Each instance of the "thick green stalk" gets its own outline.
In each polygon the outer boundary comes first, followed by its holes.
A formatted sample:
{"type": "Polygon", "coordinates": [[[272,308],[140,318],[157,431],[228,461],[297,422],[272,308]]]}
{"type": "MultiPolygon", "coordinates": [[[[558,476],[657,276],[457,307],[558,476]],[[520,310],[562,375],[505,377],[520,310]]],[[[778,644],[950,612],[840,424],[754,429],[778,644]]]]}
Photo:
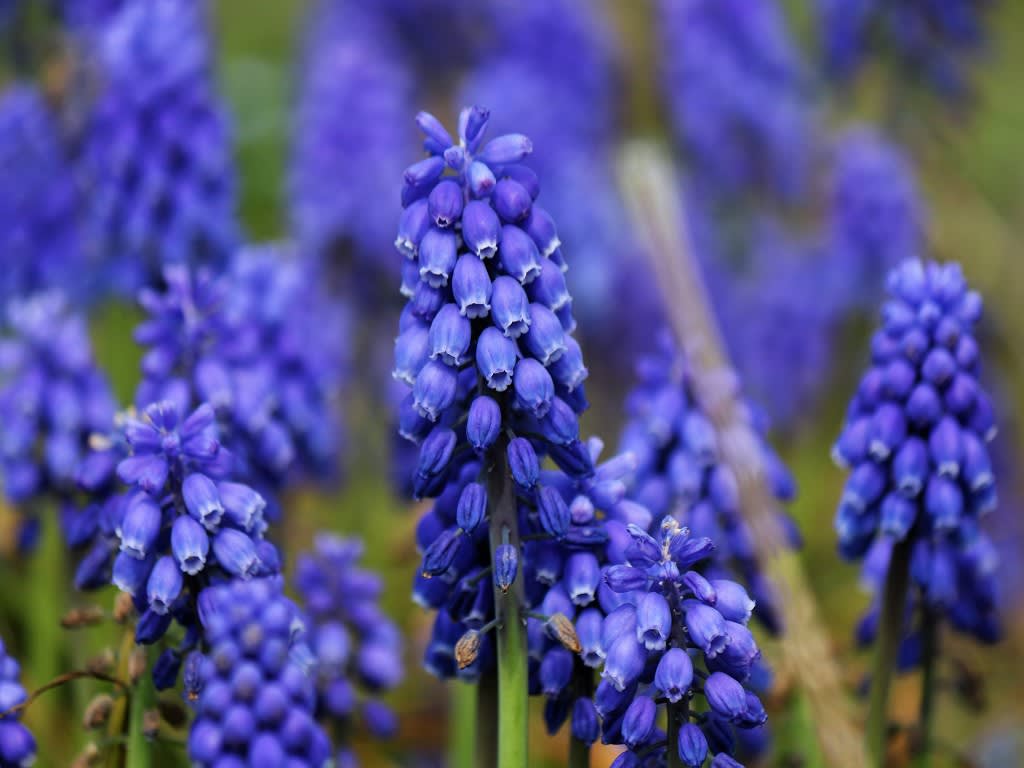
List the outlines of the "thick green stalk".
{"type": "MultiPolygon", "coordinates": [[[[523,602],[522,577],[519,573],[508,591],[502,591],[496,584],[494,588],[496,618],[499,622],[497,629],[498,727],[498,751],[497,768],[521,768],[528,764],[528,683],[526,634],[521,609],[523,602]]],[[[496,442],[493,454],[493,464],[488,468],[487,481],[491,553],[493,560],[498,547],[506,542],[519,550],[517,504],[507,457],[508,438],[503,435],[496,442]]]]}
{"type": "Polygon", "coordinates": [[[453,768],[474,768],[476,764],[477,744],[477,697],[478,686],[459,680],[449,683],[450,703],[448,722],[449,726],[449,765],[453,768]]]}
{"type": "Polygon", "coordinates": [[[498,688],[496,672],[490,669],[482,675],[477,685],[477,710],[475,717],[474,727],[476,731],[476,765],[480,768],[491,768],[497,763],[498,725],[498,688]]]}
{"type": "Polygon", "coordinates": [[[888,736],[888,699],[891,680],[896,664],[899,647],[904,628],[904,617],[909,577],[910,545],[908,539],[894,544],[884,587],[882,610],[876,644],[876,655],[870,685],[870,700],[866,734],[873,763],[878,768],[885,768],[888,736]]]}
{"type": "Polygon", "coordinates": [[[148,668],[130,693],[129,713],[126,736],[127,742],[125,768],[149,768],[152,764],[152,751],[150,742],[146,739],[143,730],[143,722],[145,713],[152,705],[155,699],[155,690],[153,686],[151,675],[148,668]]]}
{"type": "Polygon", "coordinates": [[[915,768],[931,768],[931,755],[933,724],[936,694],[936,671],[938,656],[938,644],[939,622],[935,611],[926,605],[923,609],[922,626],[922,687],[919,720],[919,752],[915,760],[915,768]]]}

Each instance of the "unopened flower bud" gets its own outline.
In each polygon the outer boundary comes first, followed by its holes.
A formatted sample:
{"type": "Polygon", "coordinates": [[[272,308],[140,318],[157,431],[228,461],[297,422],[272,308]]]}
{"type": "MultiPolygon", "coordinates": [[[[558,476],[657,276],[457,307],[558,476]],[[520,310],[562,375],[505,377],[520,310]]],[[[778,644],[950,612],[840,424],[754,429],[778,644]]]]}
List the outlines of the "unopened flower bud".
{"type": "Polygon", "coordinates": [[[114,704],[114,700],[112,696],[108,694],[99,694],[91,700],[87,706],[83,715],[82,724],[84,728],[89,730],[102,728],[106,723],[112,711],[114,704]]]}
{"type": "Polygon", "coordinates": [[[548,619],[547,624],[548,631],[556,639],[568,650],[574,653],[579,653],[581,650],[581,645],[574,625],[564,613],[555,613],[548,619]]]}
{"type": "Polygon", "coordinates": [[[459,669],[465,669],[474,663],[478,656],[481,644],[479,631],[474,630],[468,630],[457,642],[455,648],[455,658],[459,669]]]}

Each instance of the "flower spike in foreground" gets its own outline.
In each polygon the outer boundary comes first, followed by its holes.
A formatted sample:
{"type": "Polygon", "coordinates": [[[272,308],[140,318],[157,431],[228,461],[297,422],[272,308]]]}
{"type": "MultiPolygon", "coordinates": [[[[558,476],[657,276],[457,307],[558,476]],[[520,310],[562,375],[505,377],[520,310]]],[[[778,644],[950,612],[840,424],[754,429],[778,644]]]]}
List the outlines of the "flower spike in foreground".
{"type": "Polygon", "coordinates": [[[604,568],[603,580],[620,602],[603,620],[600,630],[600,650],[604,658],[601,681],[594,694],[594,704],[603,721],[603,741],[628,746],[622,765],[639,765],[641,754],[659,759],[667,749],[676,752],[685,766],[701,766],[708,754],[718,753],[712,764],[735,765],[730,756],[736,744],[734,729],[748,730],[761,728],[768,718],[758,696],[749,689],[752,668],[761,654],[747,624],[754,604],[740,584],[724,579],[707,580],[692,570],[715,549],[710,539],[694,537],[672,517],[664,517],[654,537],[637,525],[628,526],[628,537],[618,563],[604,568]],[[667,712],[668,734],[659,727],[658,709],[663,704],[667,712]]]}
{"type": "Polygon", "coordinates": [[[311,652],[306,644],[304,625],[295,604],[283,595],[279,579],[259,579],[247,582],[235,581],[206,589],[199,597],[199,618],[202,626],[205,655],[190,657],[187,666],[196,673],[187,675],[187,695],[194,703],[196,715],[188,737],[188,753],[195,766],[245,765],[249,766],[324,765],[330,756],[327,736],[314,720],[315,694],[311,652]]]}

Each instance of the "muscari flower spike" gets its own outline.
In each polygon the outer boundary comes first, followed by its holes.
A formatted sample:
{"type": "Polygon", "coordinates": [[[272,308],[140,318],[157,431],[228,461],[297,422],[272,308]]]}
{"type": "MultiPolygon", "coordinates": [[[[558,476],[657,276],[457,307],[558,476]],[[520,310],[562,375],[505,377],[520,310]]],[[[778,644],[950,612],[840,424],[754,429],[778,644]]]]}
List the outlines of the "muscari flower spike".
{"type": "Polygon", "coordinates": [[[397,38],[384,19],[363,9],[329,0],[314,6],[307,25],[289,183],[292,219],[303,250],[325,260],[352,259],[361,269],[351,271],[360,278],[391,278],[399,272],[396,260],[379,258],[381,248],[393,235],[393,217],[388,206],[368,205],[367,201],[393,199],[400,189],[401,160],[414,145],[415,137],[406,120],[412,101],[413,76],[397,38]]]}
{"type": "Polygon", "coordinates": [[[775,0],[662,0],[658,5],[658,21],[661,38],[662,80],[675,130],[703,190],[730,197],[760,189],[790,199],[799,194],[804,186],[813,126],[806,93],[806,75],[793,42],[788,37],[784,15],[775,0]]]}
{"type": "MultiPolygon", "coordinates": [[[[402,315],[395,351],[395,378],[412,387],[399,409],[400,433],[421,447],[413,484],[416,495],[438,499],[419,524],[417,538],[425,559],[413,593],[417,602],[439,610],[434,640],[427,649],[427,667],[444,677],[455,674],[454,645],[467,629],[481,630],[494,615],[492,583],[505,591],[524,573],[523,553],[510,543],[496,549],[493,563],[488,542],[486,489],[480,481],[484,459],[492,460],[496,451],[503,452],[517,495],[520,531],[563,538],[569,534],[551,524],[559,516],[539,511],[546,487],[539,460],[547,454],[566,475],[582,479],[595,473],[592,455],[579,436],[578,415],[586,405],[581,382],[587,377],[579,347],[570,334],[574,324],[554,220],[536,203],[538,176],[521,162],[533,147],[525,135],[507,134],[484,142],[488,111],[475,107],[462,111],[457,144],[434,116],[423,113],[418,118],[429,156],[406,170],[402,197],[404,208],[395,245],[404,256],[402,292],[410,299],[402,315]]],[[[493,657],[485,634],[476,663],[464,667],[463,674],[473,676],[493,657]]]]}
{"type": "MultiPolygon", "coordinates": [[[[36,743],[32,734],[19,720],[16,714],[0,718],[0,768],[26,768],[35,762],[36,754],[36,743]]],[[[0,713],[27,701],[26,691],[20,682],[20,666],[16,660],[8,654],[2,640],[0,640],[0,713]]]]}
{"type": "Polygon", "coordinates": [[[537,149],[531,156],[531,164],[545,181],[545,205],[559,223],[559,235],[573,246],[573,269],[566,277],[573,294],[574,312],[586,333],[595,333],[613,328],[618,332],[630,324],[632,307],[625,307],[613,297],[620,296],[624,267],[622,254],[629,252],[631,240],[611,168],[615,151],[618,80],[616,43],[602,6],[583,0],[530,0],[495,7],[497,39],[487,50],[461,90],[465,103],[503,103],[502,115],[492,117],[492,130],[519,130],[531,137],[537,149]],[[561,104],[560,110],[535,109],[536,104],[561,104]]]}
{"type": "MultiPolygon", "coordinates": [[[[358,566],[364,548],[360,541],[322,533],[316,537],[313,550],[299,556],[296,567],[295,585],[309,619],[309,643],[317,664],[315,676],[317,692],[316,717],[341,739],[361,726],[378,739],[391,738],[397,727],[397,716],[377,697],[399,685],[403,679],[402,644],[399,629],[382,611],[379,604],[384,585],[379,575],[358,566]]],[[[338,765],[350,766],[355,759],[348,743],[336,743],[338,765]]]]}
{"type": "Polygon", "coordinates": [[[707,579],[693,569],[715,549],[711,539],[693,536],[672,517],[664,517],[653,536],[640,526],[629,525],[621,549],[608,548],[612,564],[603,567],[602,579],[619,604],[609,602],[607,615],[587,633],[594,633],[593,643],[603,652],[601,680],[594,693],[593,704],[602,721],[602,741],[628,747],[615,763],[618,767],[662,764],[667,750],[675,751],[684,765],[699,768],[708,756],[715,755],[712,765],[740,765],[731,757],[737,746],[737,731],[757,730],[768,720],[759,698],[751,689],[753,672],[761,654],[747,625],[755,605],[742,586],[728,579],[707,579]],[[669,744],[658,714],[664,706],[676,732],[675,742],[669,744]]]}
{"type": "Polygon", "coordinates": [[[125,4],[103,27],[95,42],[101,93],[84,129],[80,171],[87,208],[89,246],[110,268],[110,278],[123,293],[158,280],[162,265],[170,263],[225,263],[236,241],[234,171],[226,116],[213,87],[209,35],[205,27],[204,4],[179,0],[142,0],[125,4]]]}
{"type": "MultiPolygon", "coordinates": [[[[50,291],[11,303],[6,314],[11,333],[0,345],[0,445],[4,494],[8,501],[27,510],[38,500],[48,496],[66,503],[75,496],[77,473],[89,448],[90,434],[109,431],[115,409],[108,383],[94,362],[84,317],[71,311],[63,296],[50,291]]],[[[22,532],[28,537],[22,543],[30,545],[32,525],[22,532]]]]}
{"type": "Polygon", "coordinates": [[[870,54],[881,51],[893,57],[907,77],[922,83],[942,97],[962,97],[967,90],[967,66],[985,47],[984,13],[993,4],[987,0],[946,0],[940,4],[908,0],[885,2],[878,0],[859,0],[855,4],[838,0],[817,0],[817,19],[824,43],[825,66],[829,75],[840,81],[849,81],[859,73],[870,54]]]}
{"type": "Polygon", "coordinates": [[[17,179],[17,183],[6,183],[0,190],[0,250],[4,255],[4,269],[0,278],[0,304],[44,290],[75,291],[74,299],[88,299],[92,287],[81,272],[83,257],[77,211],[78,204],[64,141],[57,118],[39,91],[33,85],[19,84],[7,89],[0,100],[0,165],[6,178],[17,179]]]}
{"type": "Polygon", "coordinates": [[[195,652],[186,660],[185,696],[197,712],[188,736],[188,754],[196,766],[324,766],[330,758],[330,746],[326,735],[315,719],[316,694],[312,655],[307,643],[303,621],[297,606],[283,594],[279,578],[232,582],[207,588],[200,594],[198,610],[202,629],[203,653],[195,652]]]}
{"type": "MultiPolygon", "coordinates": [[[[658,350],[637,362],[638,383],[626,400],[627,419],[619,447],[635,456],[636,470],[630,479],[629,498],[649,509],[656,520],[672,514],[696,536],[714,540],[716,547],[699,571],[708,579],[736,579],[749,586],[756,601],[755,616],[773,633],[782,630],[770,585],[757,560],[752,532],[740,512],[738,484],[734,472],[721,460],[717,432],[695,398],[689,363],[666,332],[658,336],[658,350]]],[[[762,436],[760,449],[769,484],[778,502],[790,501],[795,494],[795,485],[790,473],[762,436]]],[[[799,538],[794,522],[780,510],[780,522],[788,532],[791,545],[798,546],[799,538]]]]}
{"type": "MultiPolygon", "coordinates": [[[[979,382],[979,348],[972,331],[982,312],[981,297],[969,289],[958,265],[907,260],[891,271],[887,284],[889,298],[882,309],[882,325],[871,340],[871,364],[850,404],[844,428],[832,451],[836,463],[850,471],[835,520],[840,553],[848,559],[864,559],[865,582],[877,587],[884,581],[894,543],[908,541],[911,545],[910,571],[913,590],[908,607],[924,605],[949,620],[953,627],[984,642],[995,642],[1000,632],[996,609],[996,553],[992,542],[980,528],[980,518],[996,506],[994,475],[987,445],[996,432],[992,404],[979,382]]],[[[877,628],[877,604],[862,624],[861,642],[870,642],[877,628]]],[[[915,635],[910,615],[910,637],[915,635]]]]}
{"type": "Polygon", "coordinates": [[[833,306],[859,307],[874,306],[878,299],[876,286],[882,282],[881,277],[909,255],[923,252],[925,207],[920,197],[910,162],[899,148],[866,127],[845,132],[834,149],[830,204],[826,234],[828,273],[823,284],[833,306]]]}
{"type": "MultiPolygon", "coordinates": [[[[274,546],[264,540],[266,500],[247,483],[238,482],[232,455],[220,445],[213,407],[205,403],[190,413],[180,410],[177,403],[167,400],[148,405],[137,417],[125,417],[120,428],[127,453],[116,465],[117,478],[129,488],[87,511],[100,517],[96,525],[99,536],[87,558],[95,571],[78,576],[91,587],[108,565],[101,557],[105,545],[113,584],[131,596],[140,614],[135,640],[146,645],[160,640],[175,618],[187,629],[195,628],[197,596],[205,586],[227,579],[247,580],[279,571],[279,558],[274,546]],[[102,535],[113,526],[116,540],[102,535]]],[[[190,632],[179,649],[167,652],[178,660],[195,640],[190,632]]],[[[173,684],[178,672],[175,665],[165,681],[157,681],[163,688],[173,684]]],[[[97,464],[110,467],[109,454],[103,455],[97,464]]],[[[91,479],[101,486],[112,481],[95,477],[91,479]]]]}
{"type": "Polygon", "coordinates": [[[183,410],[203,401],[211,403],[223,428],[223,439],[239,463],[240,476],[273,494],[300,477],[332,478],[336,470],[339,448],[336,397],[344,371],[346,317],[341,306],[330,302],[318,289],[314,270],[274,246],[244,248],[236,255],[225,275],[178,265],[164,268],[165,291],[143,290],[139,300],[149,316],[135,331],[136,341],[148,348],[142,360],[143,378],[136,395],[137,406],[165,398],[175,400],[183,410]],[[320,343],[312,345],[307,342],[315,334],[320,343]]]}

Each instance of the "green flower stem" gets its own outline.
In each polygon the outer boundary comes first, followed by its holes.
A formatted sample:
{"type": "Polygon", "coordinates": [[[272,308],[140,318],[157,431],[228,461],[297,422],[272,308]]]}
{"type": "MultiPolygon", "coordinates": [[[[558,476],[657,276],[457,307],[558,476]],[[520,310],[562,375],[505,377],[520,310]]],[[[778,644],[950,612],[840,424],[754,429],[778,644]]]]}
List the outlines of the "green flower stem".
{"type": "MultiPolygon", "coordinates": [[[[528,765],[528,683],[526,634],[521,612],[523,601],[522,576],[518,574],[512,586],[505,593],[495,585],[495,610],[499,623],[497,630],[498,726],[498,743],[497,768],[521,768],[528,765]]],[[[520,543],[517,516],[517,504],[507,457],[508,438],[503,434],[496,442],[492,456],[493,464],[487,469],[487,481],[491,553],[493,558],[499,546],[505,541],[518,549],[520,543]]]]}
{"type": "Polygon", "coordinates": [[[495,670],[490,670],[482,675],[477,685],[477,710],[474,715],[476,734],[476,765],[480,768],[490,768],[497,764],[497,757],[498,689],[497,676],[495,670]]]}
{"type": "Polygon", "coordinates": [[[567,768],[589,768],[590,762],[590,750],[588,745],[576,738],[570,732],[569,759],[567,768]]]}
{"type": "Polygon", "coordinates": [[[896,664],[900,642],[904,628],[904,615],[909,577],[910,543],[906,539],[894,544],[885,581],[882,610],[876,644],[876,655],[870,685],[870,700],[866,734],[873,764],[879,768],[885,768],[888,736],[888,702],[890,683],[896,664]]]}
{"type": "Polygon", "coordinates": [[[449,765],[453,768],[474,768],[476,764],[477,746],[478,686],[459,680],[449,683],[450,698],[449,721],[449,765]]]}
{"type": "MultiPolygon", "coordinates": [[[[66,607],[67,566],[65,549],[54,510],[50,507],[34,511],[41,517],[41,539],[37,550],[28,556],[26,601],[21,612],[26,623],[26,638],[31,652],[24,653],[28,679],[33,687],[44,686],[65,670],[61,628],[59,620],[66,607]]],[[[40,700],[32,713],[33,725],[42,743],[61,744],[59,721],[60,697],[50,697],[40,700]]]]}
{"type": "Polygon", "coordinates": [[[919,720],[919,753],[915,760],[915,768],[930,768],[933,742],[933,725],[936,694],[936,670],[938,655],[938,644],[939,624],[938,617],[933,609],[926,605],[923,609],[921,633],[922,641],[922,687],[919,720]]]}
{"type": "MultiPolygon", "coordinates": [[[[153,706],[156,694],[148,664],[146,670],[130,693],[129,714],[126,737],[127,741],[125,768],[149,768],[152,764],[152,746],[143,731],[145,712],[153,706]]],[[[149,654],[147,648],[147,662],[149,654]]]]}
{"type": "MultiPolygon", "coordinates": [[[[107,745],[104,765],[108,768],[125,768],[127,751],[124,745],[124,737],[125,729],[130,717],[129,708],[133,698],[131,691],[126,691],[117,698],[107,724],[107,745]]],[[[127,625],[124,630],[117,656],[118,664],[116,678],[125,681],[129,680],[128,666],[132,651],[135,647],[134,638],[134,625],[127,625]]]]}

